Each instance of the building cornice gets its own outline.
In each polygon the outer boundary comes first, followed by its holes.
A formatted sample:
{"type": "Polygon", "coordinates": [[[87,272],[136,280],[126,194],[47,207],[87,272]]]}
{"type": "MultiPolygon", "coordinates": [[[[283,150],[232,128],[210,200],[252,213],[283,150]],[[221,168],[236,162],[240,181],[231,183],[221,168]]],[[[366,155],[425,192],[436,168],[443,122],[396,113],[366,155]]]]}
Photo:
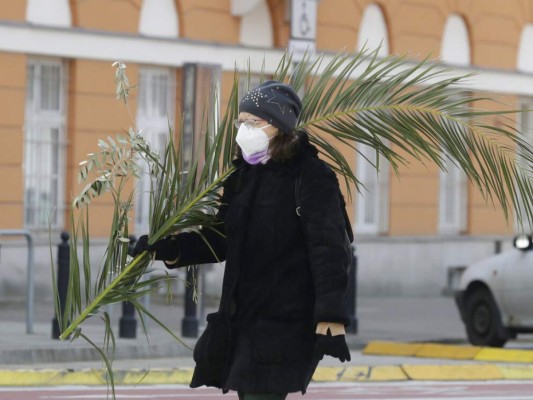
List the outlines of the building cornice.
{"type": "MultiPolygon", "coordinates": [[[[192,40],[184,38],[172,38],[150,37],[137,34],[133,34],[72,28],[53,27],[19,22],[0,20],[0,51],[30,55],[104,61],[112,62],[116,60],[133,63],[171,67],[180,67],[187,63],[220,64],[223,71],[233,71],[235,67],[257,73],[263,71],[268,74],[273,74],[285,50],[278,48],[261,48],[192,40]]],[[[533,96],[533,74],[514,71],[483,68],[478,67],[450,66],[442,64],[444,68],[451,68],[454,75],[473,74],[460,84],[464,90],[527,96],[533,96]]],[[[324,52],[324,67],[335,53],[324,52]]],[[[363,62],[361,70],[355,71],[355,77],[365,66],[363,62]]],[[[413,60],[408,66],[415,65],[413,60]]]]}

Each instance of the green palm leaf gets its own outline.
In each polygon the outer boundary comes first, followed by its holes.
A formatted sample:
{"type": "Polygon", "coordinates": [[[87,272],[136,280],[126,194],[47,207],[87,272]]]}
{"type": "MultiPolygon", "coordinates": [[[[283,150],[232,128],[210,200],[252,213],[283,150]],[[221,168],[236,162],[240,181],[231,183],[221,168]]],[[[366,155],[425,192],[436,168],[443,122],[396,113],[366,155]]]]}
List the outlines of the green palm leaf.
{"type": "MultiPolygon", "coordinates": [[[[481,192],[486,200],[500,204],[507,219],[513,209],[519,220],[533,221],[531,170],[525,171],[516,166],[516,153],[520,154],[529,166],[533,159],[532,149],[523,139],[518,131],[509,124],[499,127],[488,124],[487,118],[497,115],[514,114],[518,111],[489,111],[477,110],[471,105],[488,98],[472,95],[465,97],[460,85],[471,76],[450,76],[451,71],[425,59],[412,66],[404,57],[392,57],[377,59],[377,50],[371,53],[341,54],[335,56],[324,66],[325,58],[320,55],[315,61],[295,70],[290,82],[299,90],[305,83],[305,94],[298,128],[307,130],[327,162],[344,177],[349,189],[349,182],[358,183],[351,164],[333,144],[332,138],[357,150],[356,143],[369,145],[398,172],[399,166],[408,164],[405,153],[416,160],[434,163],[444,170],[446,157],[464,171],[469,179],[481,192]]],[[[285,64],[274,78],[284,77],[289,66],[285,64]]]]}

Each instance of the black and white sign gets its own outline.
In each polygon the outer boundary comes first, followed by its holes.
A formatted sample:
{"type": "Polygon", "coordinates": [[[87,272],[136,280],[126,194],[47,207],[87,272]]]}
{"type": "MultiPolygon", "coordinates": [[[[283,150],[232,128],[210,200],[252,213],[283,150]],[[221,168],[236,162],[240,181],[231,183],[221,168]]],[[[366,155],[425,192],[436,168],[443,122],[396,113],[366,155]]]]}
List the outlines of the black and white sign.
{"type": "Polygon", "coordinates": [[[301,39],[314,41],[316,39],[317,23],[317,10],[318,0],[292,0],[291,19],[291,39],[301,39]]]}

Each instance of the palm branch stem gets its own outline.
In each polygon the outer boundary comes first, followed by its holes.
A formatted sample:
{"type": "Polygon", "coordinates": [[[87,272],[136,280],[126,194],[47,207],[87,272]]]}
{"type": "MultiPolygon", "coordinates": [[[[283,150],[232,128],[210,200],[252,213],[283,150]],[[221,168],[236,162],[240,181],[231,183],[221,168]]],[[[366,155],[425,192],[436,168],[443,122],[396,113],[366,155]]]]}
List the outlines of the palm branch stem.
{"type": "Polygon", "coordinates": [[[149,239],[149,243],[152,244],[156,241],[160,239],[164,236],[170,233],[172,226],[178,222],[182,217],[186,213],[196,204],[214,190],[216,186],[217,186],[226,179],[226,177],[234,171],[234,166],[226,171],[220,176],[216,179],[200,193],[193,199],[188,202],[179,212],[165,222],[149,239]]]}
{"type": "Polygon", "coordinates": [[[144,261],[145,257],[148,253],[145,251],[138,255],[127,267],[123,269],[119,275],[103,290],[99,294],[85,309],[62,333],[59,338],[62,340],[64,340],[69,337],[78,326],[91,314],[93,310],[99,306],[102,301],[109,293],[112,290],[120,283],[122,279],[126,276],[142,261],[144,261]]]}
{"type": "MultiPolygon", "coordinates": [[[[105,287],[91,303],[85,309],[76,319],[73,323],[70,324],[60,336],[62,340],[66,339],[102,302],[114,288],[118,286],[125,277],[142,261],[144,261],[147,252],[145,251],[138,256],[125,268],[121,272],[109,285],[105,287]]],[[[170,232],[174,224],[181,219],[184,214],[209,193],[213,191],[215,187],[225,180],[228,175],[235,169],[230,167],[228,170],[215,180],[203,190],[193,199],[186,204],[182,209],[164,224],[151,236],[150,240],[151,244],[170,232]]]]}

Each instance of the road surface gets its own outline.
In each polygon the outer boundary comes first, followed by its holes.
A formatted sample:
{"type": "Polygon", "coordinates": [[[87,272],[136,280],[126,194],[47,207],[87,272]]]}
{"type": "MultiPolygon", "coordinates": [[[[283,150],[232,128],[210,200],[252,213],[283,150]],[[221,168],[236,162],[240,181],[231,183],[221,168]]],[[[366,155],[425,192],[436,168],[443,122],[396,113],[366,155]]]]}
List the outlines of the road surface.
{"type": "MultiPolygon", "coordinates": [[[[298,394],[289,394],[288,400],[396,400],[438,400],[442,399],[465,400],[533,400],[533,382],[529,381],[469,382],[428,382],[412,381],[397,383],[348,383],[312,384],[305,396],[298,394]]],[[[237,400],[237,395],[232,392],[223,396],[219,390],[207,389],[191,389],[183,385],[166,385],[159,386],[119,387],[116,392],[116,399],[121,400],[159,399],[164,400],[212,400],[216,399],[237,400]]],[[[77,400],[106,399],[107,395],[106,389],[102,387],[67,387],[29,388],[0,388],[0,400],[77,400]]]]}

